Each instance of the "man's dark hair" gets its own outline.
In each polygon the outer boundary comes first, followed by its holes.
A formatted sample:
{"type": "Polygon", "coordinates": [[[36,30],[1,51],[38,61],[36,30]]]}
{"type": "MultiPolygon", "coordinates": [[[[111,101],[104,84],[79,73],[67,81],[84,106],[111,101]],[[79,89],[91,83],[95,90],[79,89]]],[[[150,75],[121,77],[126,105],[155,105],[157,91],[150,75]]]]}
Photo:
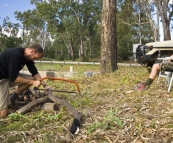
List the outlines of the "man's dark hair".
{"type": "Polygon", "coordinates": [[[42,53],[43,55],[43,48],[39,45],[34,45],[29,48],[36,50],[35,51],[35,53],[42,53]]]}

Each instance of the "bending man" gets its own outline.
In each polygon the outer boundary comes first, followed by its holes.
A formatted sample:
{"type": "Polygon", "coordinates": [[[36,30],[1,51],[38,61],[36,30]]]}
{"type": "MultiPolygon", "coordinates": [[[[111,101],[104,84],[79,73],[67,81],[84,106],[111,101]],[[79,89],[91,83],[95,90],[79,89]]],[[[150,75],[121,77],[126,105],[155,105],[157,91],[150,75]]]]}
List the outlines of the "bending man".
{"type": "Polygon", "coordinates": [[[7,116],[8,112],[8,105],[14,102],[18,95],[22,94],[25,90],[31,86],[38,87],[41,83],[44,88],[49,88],[45,83],[44,81],[40,82],[41,77],[37,70],[37,69],[34,64],[34,61],[39,59],[43,57],[43,49],[40,45],[35,45],[28,48],[12,48],[7,50],[0,54],[0,117],[7,116]],[[19,74],[20,70],[26,65],[29,71],[32,75],[24,74],[20,73],[19,74]],[[12,87],[17,86],[18,84],[18,87],[14,93],[12,95],[10,99],[9,92],[9,88],[12,87]]]}

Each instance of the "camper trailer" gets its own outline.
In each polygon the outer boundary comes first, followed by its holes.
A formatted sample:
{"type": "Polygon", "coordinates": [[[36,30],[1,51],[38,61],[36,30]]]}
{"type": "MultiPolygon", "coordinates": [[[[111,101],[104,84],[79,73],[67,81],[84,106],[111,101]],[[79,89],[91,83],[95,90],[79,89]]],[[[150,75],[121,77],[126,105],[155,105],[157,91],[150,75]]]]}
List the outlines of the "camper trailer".
{"type": "Polygon", "coordinates": [[[144,65],[148,68],[151,68],[155,62],[156,59],[163,56],[169,57],[169,56],[173,55],[173,40],[168,40],[170,41],[154,42],[148,43],[144,45],[138,45],[138,47],[136,49],[136,61],[142,65],[144,65]]]}

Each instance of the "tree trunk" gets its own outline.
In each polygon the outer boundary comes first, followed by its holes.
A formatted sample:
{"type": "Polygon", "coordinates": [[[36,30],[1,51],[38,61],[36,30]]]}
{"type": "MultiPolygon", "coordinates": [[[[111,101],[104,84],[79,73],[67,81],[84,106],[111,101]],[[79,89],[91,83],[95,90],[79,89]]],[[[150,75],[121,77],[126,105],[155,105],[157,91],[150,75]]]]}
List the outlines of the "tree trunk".
{"type": "Polygon", "coordinates": [[[89,49],[90,53],[89,51],[90,54],[89,58],[90,56],[90,59],[94,58],[92,56],[92,51],[91,40],[89,36],[89,49]]]}
{"type": "Polygon", "coordinates": [[[167,15],[168,11],[167,12],[169,0],[165,0],[163,2],[163,0],[161,1],[155,0],[154,3],[156,6],[160,16],[161,16],[162,23],[163,27],[164,38],[164,42],[166,40],[171,40],[170,29],[170,22],[171,18],[169,19],[167,15]]]}
{"type": "Polygon", "coordinates": [[[80,40],[80,52],[79,57],[81,62],[84,62],[85,60],[84,51],[84,47],[82,37],[80,40]]]}
{"type": "Polygon", "coordinates": [[[170,21],[166,18],[168,17],[163,17],[162,20],[163,26],[164,40],[164,41],[169,40],[171,40],[170,30],[169,25],[170,27],[170,21]],[[163,23],[163,21],[164,21],[164,22],[163,23]]]}
{"type": "Polygon", "coordinates": [[[70,39],[71,52],[71,56],[73,62],[75,60],[74,49],[73,41],[74,40],[70,39]]]}
{"type": "Polygon", "coordinates": [[[103,1],[102,16],[102,25],[101,42],[101,55],[100,70],[101,74],[103,74],[113,72],[118,69],[117,64],[117,49],[116,32],[116,0],[105,0],[103,1]]]}

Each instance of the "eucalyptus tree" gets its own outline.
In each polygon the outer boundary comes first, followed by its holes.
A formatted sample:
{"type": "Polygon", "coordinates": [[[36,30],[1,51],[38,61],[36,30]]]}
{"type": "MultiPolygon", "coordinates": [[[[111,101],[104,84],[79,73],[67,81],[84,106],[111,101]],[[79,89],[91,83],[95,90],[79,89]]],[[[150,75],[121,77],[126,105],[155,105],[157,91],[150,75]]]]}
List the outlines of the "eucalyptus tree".
{"type": "Polygon", "coordinates": [[[155,41],[154,40],[151,27],[147,17],[145,13],[141,10],[139,6],[137,5],[135,0],[117,0],[117,11],[116,15],[117,19],[117,38],[118,56],[118,60],[127,60],[132,56],[133,52],[133,44],[144,44],[151,41],[155,41]]]}
{"type": "Polygon", "coordinates": [[[157,25],[158,23],[157,24],[154,20],[155,14],[153,14],[155,8],[154,5],[147,0],[142,0],[144,1],[138,0],[136,2],[136,9],[141,12],[145,13],[146,17],[146,19],[149,23],[152,30],[152,35],[154,39],[154,41],[159,41],[159,35],[158,37],[159,33],[159,29],[157,25]]]}
{"type": "Polygon", "coordinates": [[[101,42],[101,53],[100,70],[101,74],[105,74],[111,72],[113,72],[118,69],[117,62],[117,44],[116,27],[116,0],[112,0],[106,1],[107,0],[103,1],[102,14],[102,25],[101,42]]]}
{"type": "Polygon", "coordinates": [[[10,20],[8,16],[6,16],[3,20],[2,29],[3,27],[3,32],[7,34],[9,36],[13,37],[17,37],[19,33],[20,25],[19,23],[14,23],[10,22],[10,20]]]}
{"type": "Polygon", "coordinates": [[[7,35],[3,33],[3,28],[0,24],[0,54],[3,50],[4,52],[5,46],[5,40],[7,36],[7,35]]]}
{"type": "Polygon", "coordinates": [[[1,50],[0,50],[1,52],[8,48],[12,48],[21,46],[22,42],[20,35],[20,24],[18,23],[14,23],[10,22],[10,20],[8,16],[4,18],[3,21],[2,25],[0,27],[0,42],[1,50]]]}
{"type": "Polygon", "coordinates": [[[15,42],[13,38],[12,37],[8,37],[5,42],[6,49],[7,48],[14,48],[15,46],[15,42]]]}
{"type": "Polygon", "coordinates": [[[152,1],[155,5],[157,9],[158,14],[161,18],[162,23],[163,27],[164,41],[167,40],[171,40],[170,29],[170,21],[172,20],[173,12],[173,4],[169,4],[169,1],[171,0],[152,0],[152,1]]]}
{"type": "Polygon", "coordinates": [[[62,61],[70,58],[68,52],[67,53],[67,48],[65,46],[63,41],[61,37],[55,37],[53,41],[50,46],[50,48],[46,48],[45,51],[45,56],[51,58],[53,58],[57,60],[62,61]]]}
{"type": "Polygon", "coordinates": [[[49,38],[47,30],[47,26],[46,22],[43,18],[39,16],[38,12],[35,8],[34,10],[28,10],[23,12],[17,11],[15,13],[16,16],[15,16],[17,20],[21,21],[21,22],[23,25],[22,30],[23,28],[23,44],[24,46],[31,45],[37,43],[39,43],[44,49],[45,47],[46,40],[50,40],[47,38],[49,38]]]}
{"type": "Polygon", "coordinates": [[[170,32],[170,24],[172,19],[173,13],[173,4],[169,3],[170,0],[136,0],[137,4],[141,7],[142,10],[146,15],[147,16],[153,31],[153,35],[156,42],[157,41],[159,40],[159,24],[160,20],[159,20],[161,17],[161,21],[163,26],[163,30],[164,40],[169,40],[171,39],[170,32]],[[157,22],[158,23],[154,22],[154,18],[155,14],[157,18],[157,22]]]}
{"type": "MultiPolygon", "coordinates": [[[[86,56],[87,51],[88,47],[89,39],[92,39],[87,35],[90,35],[89,30],[89,26],[92,20],[93,24],[94,22],[94,18],[96,19],[97,15],[101,14],[100,13],[99,9],[97,9],[98,5],[97,5],[99,0],[82,0],[84,1],[76,0],[50,0],[44,1],[34,0],[31,2],[35,3],[40,16],[44,18],[47,21],[48,25],[48,29],[51,33],[51,35],[59,35],[63,40],[65,45],[68,50],[68,52],[71,56],[73,61],[75,55],[74,50],[75,52],[77,47],[79,55],[79,56],[82,60],[83,61],[86,56]]],[[[98,20],[95,20],[96,25],[98,20]]]]}
{"type": "Polygon", "coordinates": [[[95,57],[100,57],[101,41],[100,37],[101,35],[101,14],[103,1],[101,0],[96,0],[94,1],[90,1],[90,3],[84,3],[83,10],[85,14],[84,16],[85,20],[86,26],[88,30],[85,37],[86,38],[85,42],[88,46],[87,51],[84,52],[87,52],[88,50],[89,56],[91,59],[95,57]]]}
{"type": "MultiPolygon", "coordinates": [[[[142,44],[142,42],[148,39],[149,40],[151,40],[151,36],[147,35],[152,33],[151,32],[150,24],[147,17],[145,12],[142,11],[142,10],[137,4],[135,0],[118,0],[117,14],[117,18],[118,26],[117,30],[119,30],[120,27],[125,28],[125,31],[130,31],[127,33],[130,33],[132,37],[131,38],[129,37],[131,41],[137,43],[142,44]]],[[[123,32],[122,30],[121,32],[123,32]]],[[[153,34],[152,35],[153,37],[153,34]]]]}
{"type": "MultiPolygon", "coordinates": [[[[4,51],[5,49],[5,42],[7,38],[7,35],[1,32],[0,33],[0,53],[4,51]]],[[[0,29],[1,29],[1,28],[0,27],[0,29]]]]}
{"type": "Polygon", "coordinates": [[[131,0],[124,0],[126,1],[121,0],[117,0],[117,10],[116,14],[117,30],[117,42],[118,56],[118,60],[126,60],[128,59],[131,54],[132,56],[132,51],[133,43],[138,43],[140,40],[139,32],[139,28],[137,27],[136,18],[135,9],[134,11],[133,5],[131,0]],[[135,37],[137,38],[132,38],[135,37]]]}

